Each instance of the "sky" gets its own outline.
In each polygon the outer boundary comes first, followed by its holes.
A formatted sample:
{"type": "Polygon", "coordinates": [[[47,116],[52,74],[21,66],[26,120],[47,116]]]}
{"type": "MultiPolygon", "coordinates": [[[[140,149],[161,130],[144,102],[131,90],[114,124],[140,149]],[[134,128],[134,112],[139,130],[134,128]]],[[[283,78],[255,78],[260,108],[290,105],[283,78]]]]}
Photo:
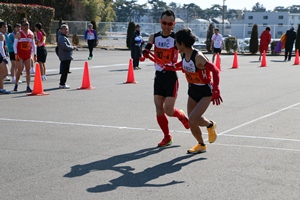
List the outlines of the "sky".
{"type": "MultiPolygon", "coordinates": [[[[294,5],[300,5],[300,1],[298,0],[245,0],[225,0],[225,5],[227,5],[227,9],[239,9],[243,10],[245,7],[247,10],[251,10],[254,5],[258,2],[262,5],[268,10],[272,10],[276,7],[279,6],[288,7],[294,5]]],[[[171,2],[175,2],[175,3],[183,5],[184,4],[188,4],[193,3],[197,5],[202,9],[210,8],[214,4],[224,5],[223,4],[223,0],[162,0],[164,1],[168,4],[171,2]]],[[[147,2],[147,0],[138,0],[137,2],[138,4],[142,4],[147,2]]]]}

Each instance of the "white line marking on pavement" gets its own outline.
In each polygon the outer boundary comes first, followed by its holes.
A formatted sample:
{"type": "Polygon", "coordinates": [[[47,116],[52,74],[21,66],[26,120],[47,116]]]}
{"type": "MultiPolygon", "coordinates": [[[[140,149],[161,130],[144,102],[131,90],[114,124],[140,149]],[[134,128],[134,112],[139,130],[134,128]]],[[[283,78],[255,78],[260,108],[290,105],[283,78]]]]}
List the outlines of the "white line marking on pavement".
{"type": "Polygon", "coordinates": [[[269,117],[278,113],[286,110],[296,106],[300,105],[300,102],[297,103],[289,106],[276,111],[263,116],[257,118],[253,120],[247,122],[235,127],[222,132],[217,135],[222,135],[224,134],[240,128],[250,124],[258,121],[265,118],[269,117]]]}
{"type": "Polygon", "coordinates": [[[289,151],[300,152],[300,150],[298,149],[292,149],[282,148],[268,147],[256,146],[242,145],[226,144],[214,143],[214,145],[224,146],[235,147],[250,148],[261,149],[276,150],[285,151],[289,151]]]}

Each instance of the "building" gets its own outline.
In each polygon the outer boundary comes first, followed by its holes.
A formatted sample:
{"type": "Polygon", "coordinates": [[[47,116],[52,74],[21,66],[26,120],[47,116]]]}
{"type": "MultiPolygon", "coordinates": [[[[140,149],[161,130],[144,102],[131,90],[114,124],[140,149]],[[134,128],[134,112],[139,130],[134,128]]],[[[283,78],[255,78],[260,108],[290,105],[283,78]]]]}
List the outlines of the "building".
{"type": "Polygon", "coordinates": [[[188,25],[191,30],[192,30],[195,35],[201,38],[205,38],[207,34],[208,29],[210,22],[208,20],[202,19],[195,19],[191,21],[188,25]]]}

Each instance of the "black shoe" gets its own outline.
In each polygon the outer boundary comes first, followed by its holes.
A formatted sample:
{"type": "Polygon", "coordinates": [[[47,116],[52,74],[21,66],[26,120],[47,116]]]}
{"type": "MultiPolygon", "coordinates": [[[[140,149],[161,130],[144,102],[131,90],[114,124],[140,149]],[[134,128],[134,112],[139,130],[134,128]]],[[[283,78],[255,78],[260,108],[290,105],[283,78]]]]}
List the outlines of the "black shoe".
{"type": "Polygon", "coordinates": [[[27,85],[26,92],[32,92],[31,88],[28,86],[27,85]]]}
{"type": "Polygon", "coordinates": [[[15,84],[14,89],[14,91],[18,91],[18,84],[15,84]]]}

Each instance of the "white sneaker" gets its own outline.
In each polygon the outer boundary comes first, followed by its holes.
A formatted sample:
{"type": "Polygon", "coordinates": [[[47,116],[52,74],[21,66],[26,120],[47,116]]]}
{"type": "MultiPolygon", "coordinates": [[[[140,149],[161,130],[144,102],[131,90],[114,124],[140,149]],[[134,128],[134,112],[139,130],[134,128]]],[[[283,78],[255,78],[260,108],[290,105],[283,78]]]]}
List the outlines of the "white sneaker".
{"type": "Polygon", "coordinates": [[[46,75],[43,75],[42,77],[42,81],[46,81],[47,79],[46,75]]]}
{"type": "Polygon", "coordinates": [[[59,85],[59,89],[70,89],[70,86],[68,85],[59,85]]]}
{"type": "Polygon", "coordinates": [[[30,69],[30,74],[35,74],[35,72],[33,68],[30,69]]]}
{"type": "Polygon", "coordinates": [[[11,80],[7,75],[4,79],[4,81],[11,81],[11,80]]]}

